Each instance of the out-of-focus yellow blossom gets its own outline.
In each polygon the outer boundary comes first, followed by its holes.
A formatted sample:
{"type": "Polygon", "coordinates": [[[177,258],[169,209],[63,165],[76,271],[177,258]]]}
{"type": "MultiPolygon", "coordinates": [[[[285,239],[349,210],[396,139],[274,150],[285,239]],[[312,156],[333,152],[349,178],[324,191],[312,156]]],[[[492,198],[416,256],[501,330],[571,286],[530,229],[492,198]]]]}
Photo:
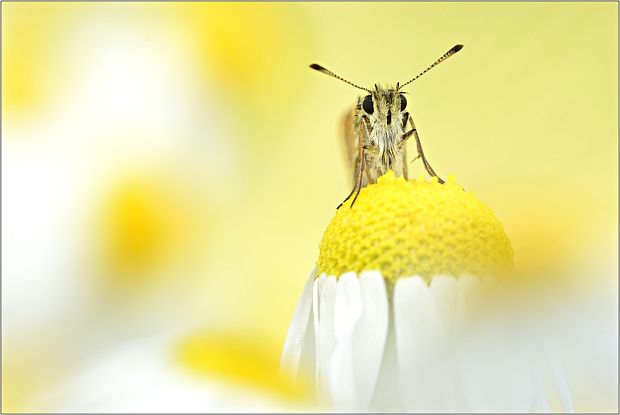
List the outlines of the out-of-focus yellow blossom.
{"type": "Polygon", "coordinates": [[[308,382],[302,381],[294,381],[279,371],[279,357],[278,348],[257,336],[243,335],[231,332],[222,333],[205,332],[188,337],[179,344],[176,351],[177,358],[188,370],[201,377],[212,378],[256,389],[293,402],[310,403],[311,395],[308,382]]]}
{"type": "Polygon", "coordinates": [[[240,151],[249,156],[244,160],[250,173],[246,180],[254,180],[264,173],[264,162],[279,152],[274,150],[291,136],[281,133],[292,128],[291,118],[296,112],[295,102],[302,101],[309,86],[305,80],[307,74],[306,67],[310,59],[315,58],[316,33],[307,16],[302,10],[271,3],[224,3],[202,4],[184,4],[179,10],[188,34],[188,50],[195,58],[201,73],[205,95],[217,102],[217,110],[237,133],[235,137],[244,144],[240,151]]]}
{"type": "Polygon", "coordinates": [[[101,202],[94,212],[95,226],[93,256],[100,269],[103,282],[111,288],[121,288],[130,292],[149,287],[157,281],[174,279],[181,284],[180,276],[192,270],[208,248],[209,227],[213,219],[204,197],[192,191],[193,187],[187,185],[164,172],[146,171],[133,174],[129,173],[113,182],[101,197],[101,202]]]}
{"type": "Polygon", "coordinates": [[[54,99],[58,99],[63,87],[70,78],[75,66],[68,59],[58,58],[66,53],[70,38],[69,31],[76,18],[75,9],[70,6],[55,4],[15,4],[2,4],[2,104],[4,121],[8,115],[12,117],[32,116],[54,99]]]}

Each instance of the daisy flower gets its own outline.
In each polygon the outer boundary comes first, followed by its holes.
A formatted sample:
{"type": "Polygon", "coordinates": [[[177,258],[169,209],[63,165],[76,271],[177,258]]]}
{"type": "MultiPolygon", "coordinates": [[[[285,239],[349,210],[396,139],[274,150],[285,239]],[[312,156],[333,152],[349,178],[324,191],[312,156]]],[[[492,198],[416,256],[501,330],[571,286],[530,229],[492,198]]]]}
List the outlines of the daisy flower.
{"type": "Polygon", "coordinates": [[[134,339],[120,343],[99,353],[55,386],[39,396],[31,405],[37,412],[118,413],[174,413],[302,411],[310,409],[311,401],[305,385],[301,382],[293,384],[277,371],[277,358],[261,337],[250,335],[238,335],[228,331],[208,330],[193,330],[186,333],[171,333],[134,339]]]}
{"type": "Polygon", "coordinates": [[[565,411],[571,410],[570,398],[558,365],[537,341],[529,323],[510,294],[520,281],[513,271],[513,250],[502,225],[490,209],[471,192],[466,191],[452,178],[440,185],[435,177],[431,181],[398,179],[389,171],[374,184],[363,188],[353,208],[350,201],[339,209],[324,233],[316,267],[308,279],[290,326],[281,358],[281,368],[293,377],[313,375],[318,400],[338,410],[355,411],[379,410],[384,411],[458,412],[503,411],[548,411],[558,406],[565,411]]]}

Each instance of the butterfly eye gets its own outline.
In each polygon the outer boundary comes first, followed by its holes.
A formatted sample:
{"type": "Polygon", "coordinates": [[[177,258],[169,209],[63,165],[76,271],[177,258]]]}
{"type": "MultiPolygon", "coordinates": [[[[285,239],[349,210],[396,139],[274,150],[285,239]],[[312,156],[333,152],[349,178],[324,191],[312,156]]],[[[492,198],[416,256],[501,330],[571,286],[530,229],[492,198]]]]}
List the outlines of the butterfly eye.
{"type": "Polygon", "coordinates": [[[400,103],[401,103],[400,107],[401,113],[406,108],[407,102],[407,101],[404,95],[401,94],[400,97],[400,103]]]}
{"type": "Polygon", "coordinates": [[[369,95],[364,98],[363,103],[362,105],[365,112],[369,114],[372,114],[374,110],[373,103],[371,95],[369,95]]]}

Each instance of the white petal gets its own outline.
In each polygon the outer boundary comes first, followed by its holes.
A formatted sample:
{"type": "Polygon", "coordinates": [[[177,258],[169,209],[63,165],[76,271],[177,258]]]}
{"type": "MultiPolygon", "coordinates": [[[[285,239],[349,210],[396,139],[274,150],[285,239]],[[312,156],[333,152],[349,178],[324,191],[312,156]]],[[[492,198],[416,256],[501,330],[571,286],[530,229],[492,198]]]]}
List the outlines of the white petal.
{"type": "Polygon", "coordinates": [[[352,335],[356,324],[362,312],[362,303],[359,280],[354,272],[349,272],[342,275],[337,282],[335,306],[334,307],[334,327],[336,342],[341,343],[344,341],[350,341],[352,335]]]}
{"type": "Polygon", "coordinates": [[[363,272],[359,278],[353,273],[345,274],[339,278],[335,310],[335,334],[337,343],[333,353],[330,375],[330,394],[335,408],[339,410],[368,410],[374,391],[382,361],[388,326],[388,306],[384,280],[379,272],[363,272]]]}
{"type": "Polygon", "coordinates": [[[322,275],[314,282],[314,299],[313,303],[314,315],[314,322],[317,358],[316,373],[317,394],[320,400],[324,400],[328,394],[325,388],[328,378],[330,361],[335,344],[334,317],[334,312],[337,284],[336,277],[322,275]]]}
{"type": "Polygon", "coordinates": [[[319,378],[319,324],[319,285],[324,281],[326,277],[325,273],[321,273],[315,280],[313,284],[313,291],[312,310],[313,316],[312,320],[314,332],[315,346],[315,383],[318,388],[319,384],[318,385],[319,378]]]}
{"type": "Polygon", "coordinates": [[[388,302],[384,279],[380,273],[375,271],[366,271],[361,274],[360,281],[363,308],[362,313],[355,331],[354,342],[354,357],[356,372],[356,383],[358,394],[358,403],[361,409],[367,410],[373,396],[380,370],[387,336],[389,316],[388,302]]]}
{"type": "Polygon", "coordinates": [[[460,327],[464,327],[471,318],[479,298],[482,284],[480,278],[469,276],[462,276],[458,278],[457,299],[457,306],[456,308],[457,320],[460,327]]]}
{"type": "Polygon", "coordinates": [[[337,284],[334,311],[334,335],[336,342],[330,361],[329,374],[329,391],[332,402],[336,410],[350,410],[356,407],[358,397],[355,386],[355,369],[353,355],[355,327],[362,312],[362,302],[359,282],[355,273],[350,272],[342,275],[339,279],[337,284]]]}
{"type": "Polygon", "coordinates": [[[405,408],[401,394],[399,374],[400,371],[397,358],[396,339],[394,321],[390,318],[388,321],[388,331],[378,377],[372,399],[371,405],[369,409],[374,412],[404,412],[405,408]]]}
{"type": "Polygon", "coordinates": [[[397,354],[400,372],[400,389],[405,404],[408,411],[442,411],[450,410],[450,399],[446,400],[446,391],[451,390],[450,384],[450,378],[447,374],[447,366],[442,358],[445,354],[441,350],[442,338],[441,320],[433,297],[423,278],[416,277],[402,278],[397,281],[394,293],[394,308],[397,354]]]}
{"type": "Polygon", "coordinates": [[[433,297],[446,335],[452,334],[456,321],[457,294],[458,284],[456,278],[452,276],[436,276],[431,279],[430,290],[433,297]]]}
{"type": "Polygon", "coordinates": [[[309,370],[308,366],[314,367],[315,353],[314,334],[312,314],[313,286],[316,275],[316,268],[311,273],[305,285],[298,305],[295,311],[290,324],[281,357],[280,366],[283,371],[293,377],[297,377],[301,365],[303,370],[309,370]]]}
{"type": "Polygon", "coordinates": [[[544,343],[543,348],[544,357],[549,367],[549,372],[553,388],[557,395],[563,412],[566,413],[570,413],[574,412],[570,393],[560,364],[555,354],[550,349],[548,345],[544,343]]]}
{"type": "Polygon", "coordinates": [[[488,333],[475,332],[473,336],[469,341],[460,343],[459,365],[461,382],[468,404],[469,410],[476,412],[529,412],[534,406],[534,394],[533,359],[528,359],[527,355],[511,344],[513,340],[509,334],[493,330],[488,333]]]}
{"type": "Polygon", "coordinates": [[[536,358],[535,362],[535,366],[533,368],[533,400],[531,410],[531,412],[535,412],[546,413],[550,412],[550,408],[546,390],[544,385],[543,376],[542,366],[540,360],[536,358]]]}
{"type": "MultiPolygon", "coordinates": [[[[315,350],[318,351],[318,330],[319,308],[319,295],[318,291],[319,283],[325,279],[326,277],[324,273],[320,274],[315,280],[313,284],[312,301],[313,326],[315,331],[315,350]]],[[[318,356],[317,358],[317,368],[318,366],[318,356]]]]}
{"type": "Polygon", "coordinates": [[[459,380],[467,402],[467,409],[476,412],[529,412],[534,406],[534,370],[535,362],[522,336],[512,330],[510,319],[502,315],[498,316],[489,315],[490,309],[477,315],[473,311],[484,287],[480,280],[473,277],[461,277],[458,284],[457,309],[461,332],[459,337],[457,363],[459,380]]]}

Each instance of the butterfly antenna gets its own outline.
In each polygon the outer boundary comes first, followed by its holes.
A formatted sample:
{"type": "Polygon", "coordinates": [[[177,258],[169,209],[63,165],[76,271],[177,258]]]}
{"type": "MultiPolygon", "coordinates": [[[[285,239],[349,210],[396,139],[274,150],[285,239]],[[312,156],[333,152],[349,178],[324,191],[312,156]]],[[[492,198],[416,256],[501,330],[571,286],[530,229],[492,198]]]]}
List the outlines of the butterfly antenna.
{"type": "Polygon", "coordinates": [[[431,65],[418,75],[412,79],[400,86],[400,88],[401,88],[411,83],[422,76],[423,75],[431,69],[459,51],[463,48],[463,45],[459,44],[458,44],[453,47],[447,52],[439,58],[431,65]]]}
{"type": "Polygon", "coordinates": [[[371,91],[367,89],[353,83],[339,76],[325,68],[317,64],[311,64],[310,67],[311,68],[327,75],[331,76],[348,84],[357,88],[368,92],[371,93],[371,91]]]}

